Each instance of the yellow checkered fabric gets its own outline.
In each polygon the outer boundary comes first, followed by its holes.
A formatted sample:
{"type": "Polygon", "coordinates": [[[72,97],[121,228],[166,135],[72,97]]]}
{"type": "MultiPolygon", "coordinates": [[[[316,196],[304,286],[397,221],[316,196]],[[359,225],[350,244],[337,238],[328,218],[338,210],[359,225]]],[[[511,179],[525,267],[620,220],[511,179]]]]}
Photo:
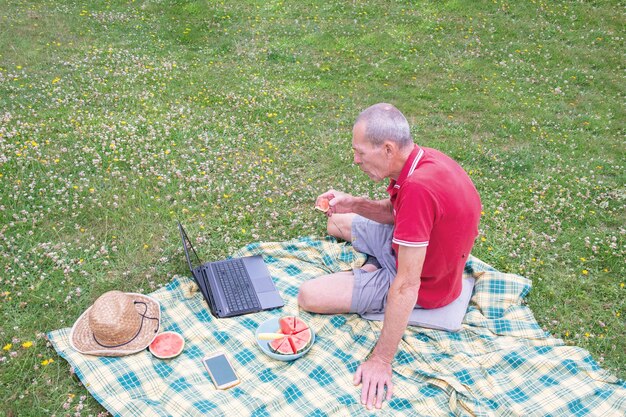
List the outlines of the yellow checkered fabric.
{"type": "Polygon", "coordinates": [[[406,330],[393,364],[394,396],[380,411],[369,412],[360,403],[360,388],[352,385],[352,376],[358,365],[373,349],[381,329],[381,323],[367,321],[356,315],[317,315],[299,311],[296,300],[299,284],[308,279],[361,265],[366,257],[353,251],[350,245],[337,243],[334,239],[301,238],[289,242],[251,244],[237,252],[235,256],[262,255],[286,303],[282,309],[227,319],[215,319],[209,312],[205,302],[190,277],[176,277],[165,287],[151,294],[162,303],[162,329],[180,332],[186,340],[185,352],[173,359],[159,360],[146,351],[126,357],[112,358],[84,356],[72,350],[68,342],[69,328],[50,332],[49,338],[59,354],[68,361],[91,394],[114,416],[305,416],[309,417],[382,415],[403,416],[626,416],[626,384],[600,368],[585,350],[569,346],[543,332],[522,300],[530,290],[530,280],[516,275],[500,273],[474,257],[466,264],[466,273],[478,277],[461,332],[454,333],[411,327],[406,330]],[[285,315],[299,315],[313,327],[317,336],[315,344],[305,356],[293,362],[280,362],[267,357],[256,345],[254,333],[259,324],[270,318],[285,315]],[[217,391],[200,361],[205,355],[216,350],[227,351],[242,383],[226,391],[217,391]]]}

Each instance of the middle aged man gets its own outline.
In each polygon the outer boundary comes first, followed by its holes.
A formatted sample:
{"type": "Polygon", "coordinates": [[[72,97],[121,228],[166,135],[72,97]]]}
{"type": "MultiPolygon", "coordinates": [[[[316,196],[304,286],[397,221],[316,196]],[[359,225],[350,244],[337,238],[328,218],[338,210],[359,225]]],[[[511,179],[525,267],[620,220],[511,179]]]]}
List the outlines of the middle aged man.
{"type": "Polygon", "coordinates": [[[361,402],[369,408],[382,406],[382,402],[391,398],[393,390],[391,364],[408,323],[411,312],[416,308],[430,309],[444,306],[455,300],[461,294],[463,269],[477,235],[481,209],[480,197],[470,178],[456,162],[437,150],[418,146],[413,143],[408,122],[399,110],[390,104],[382,103],[369,107],[361,113],[354,124],[352,144],[355,163],[376,183],[389,177],[388,199],[376,201],[333,190],[318,196],[318,203],[323,199],[329,200],[328,221],[328,234],[353,242],[355,250],[370,255],[364,266],[358,269],[323,276],[303,283],[298,294],[299,306],[308,311],[327,314],[346,313],[384,313],[383,329],[371,356],[359,366],[354,376],[355,385],[362,383],[361,402]]]}

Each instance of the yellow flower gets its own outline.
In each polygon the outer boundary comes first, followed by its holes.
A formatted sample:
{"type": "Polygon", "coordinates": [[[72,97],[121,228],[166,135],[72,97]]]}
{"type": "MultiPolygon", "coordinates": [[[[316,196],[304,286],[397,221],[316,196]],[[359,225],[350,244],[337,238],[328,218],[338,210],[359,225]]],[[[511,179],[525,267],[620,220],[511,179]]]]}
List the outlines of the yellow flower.
{"type": "Polygon", "coordinates": [[[31,341],[27,341],[27,342],[22,343],[22,347],[26,349],[30,348],[31,346],[32,348],[33,343],[31,341]]]}
{"type": "Polygon", "coordinates": [[[4,352],[5,351],[9,351],[12,347],[13,345],[11,343],[9,343],[7,344],[3,347],[4,352]]]}
{"type": "Polygon", "coordinates": [[[43,366],[46,366],[54,362],[54,359],[50,358],[51,359],[47,359],[41,362],[42,367],[43,366]]]}
{"type": "Polygon", "coordinates": [[[588,275],[588,270],[584,269],[583,271],[582,269],[582,274],[584,275],[588,275]]]}

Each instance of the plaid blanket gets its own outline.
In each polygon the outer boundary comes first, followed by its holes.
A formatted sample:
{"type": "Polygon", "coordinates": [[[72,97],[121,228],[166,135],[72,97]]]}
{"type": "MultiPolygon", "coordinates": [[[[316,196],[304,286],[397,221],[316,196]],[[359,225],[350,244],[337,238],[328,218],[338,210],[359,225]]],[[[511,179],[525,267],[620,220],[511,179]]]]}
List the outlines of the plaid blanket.
{"type": "Polygon", "coordinates": [[[304,238],[287,242],[250,244],[234,256],[262,254],[286,303],[283,309],[221,320],[212,317],[192,280],[186,277],[176,277],[166,286],[151,294],[162,303],[163,330],[179,331],[186,339],[185,351],[171,360],[157,360],[147,350],[131,356],[112,358],[84,356],[72,350],[68,342],[69,328],[51,332],[48,336],[57,352],[68,361],[91,394],[114,416],[198,416],[205,415],[246,416],[357,416],[368,415],[447,416],[626,416],[626,384],[600,368],[586,350],[567,345],[543,332],[522,300],[530,290],[530,280],[517,275],[500,273],[474,257],[466,264],[466,273],[477,277],[474,293],[461,332],[451,333],[414,327],[406,330],[393,364],[394,397],[378,411],[369,411],[360,404],[360,388],[352,385],[353,372],[374,347],[381,329],[381,323],[367,321],[356,315],[317,315],[299,311],[296,298],[300,282],[323,274],[350,269],[364,262],[364,256],[330,238],[323,240],[304,238]],[[272,317],[295,314],[302,316],[315,330],[318,338],[308,354],[292,363],[269,359],[256,345],[254,332],[260,323],[272,317]],[[218,349],[228,352],[242,383],[226,391],[215,390],[200,361],[207,354],[218,349]]]}

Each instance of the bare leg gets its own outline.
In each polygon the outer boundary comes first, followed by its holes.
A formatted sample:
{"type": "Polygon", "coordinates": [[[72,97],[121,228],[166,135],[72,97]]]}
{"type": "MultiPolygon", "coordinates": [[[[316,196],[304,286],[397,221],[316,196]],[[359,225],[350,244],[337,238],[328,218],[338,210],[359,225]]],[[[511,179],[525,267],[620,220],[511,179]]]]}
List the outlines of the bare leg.
{"type": "MultiPolygon", "coordinates": [[[[306,281],[301,285],[298,296],[298,303],[304,310],[317,313],[328,314],[346,313],[349,312],[352,304],[352,297],[354,285],[354,275],[352,271],[344,271],[336,273],[322,276],[318,278],[306,281]]],[[[372,265],[365,265],[362,269],[371,272],[377,269],[372,265]]]]}
{"type": "Polygon", "coordinates": [[[327,227],[327,231],[329,235],[342,239],[349,242],[351,241],[351,237],[352,221],[355,216],[355,213],[346,213],[344,214],[335,214],[328,218],[327,227]]]}
{"type": "Polygon", "coordinates": [[[350,271],[346,271],[323,276],[304,282],[299,289],[298,300],[300,307],[307,311],[326,314],[343,313],[349,312],[351,306],[354,281],[354,274],[350,271]]]}

